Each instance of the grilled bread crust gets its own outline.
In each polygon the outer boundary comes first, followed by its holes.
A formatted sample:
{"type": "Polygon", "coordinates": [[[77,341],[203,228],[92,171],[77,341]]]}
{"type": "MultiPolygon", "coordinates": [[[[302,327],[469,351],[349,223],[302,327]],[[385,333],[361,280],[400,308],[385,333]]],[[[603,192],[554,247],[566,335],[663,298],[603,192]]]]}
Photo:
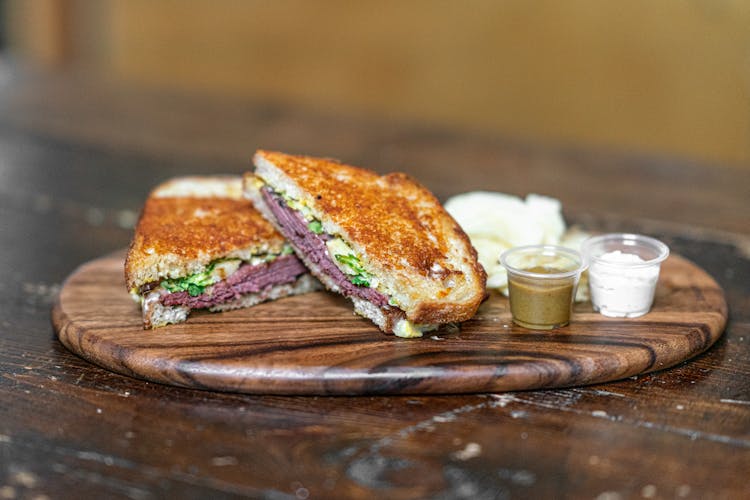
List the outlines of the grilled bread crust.
{"type": "Polygon", "coordinates": [[[485,297],[486,275],[466,234],[429,191],[405,173],[394,173],[381,176],[371,171],[325,159],[260,150],[254,155],[255,173],[245,176],[245,193],[264,214],[268,215],[258,191],[255,175],[277,192],[281,192],[305,204],[322,224],[324,232],[340,235],[360,257],[364,268],[380,279],[382,286],[406,313],[407,319],[418,324],[430,324],[464,321],[472,317],[485,297]]]}
{"type": "Polygon", "coordinates": [[[185,177],[174,179],[158,186],[151,193],[144,206],[128,251],[125,264],[125,277],[128,290],[136,289],[145,284],[167,278],[179,278],[203,271],[210,262],[219,258],[242,258],[248,260],[254,254],[270,252],[280,253],[285,242],[284,238],[255,210],[251,203],[242,197],[242,181],[240,177],[185,177]]]}

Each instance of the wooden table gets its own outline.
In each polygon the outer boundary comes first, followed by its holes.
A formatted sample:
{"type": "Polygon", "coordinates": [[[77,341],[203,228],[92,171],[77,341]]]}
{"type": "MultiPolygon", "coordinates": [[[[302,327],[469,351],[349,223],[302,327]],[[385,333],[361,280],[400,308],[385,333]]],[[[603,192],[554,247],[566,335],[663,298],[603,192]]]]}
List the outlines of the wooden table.
{"type": "Polygon", "coordinates": [[[0,299],[0,498],[383,498],[750,498],[750,171],[700,165],[681,160],[547,146],[433,128],[338,117],[333,111],[310,112],[279,104],[214,99],[131,89],[70,76],[44,77],[16,73],[0,87],[0,267],[4,276],[0,299]],[[401,170],[415,175],[441,198],[471,189],[547,194],[562,199],[568,220],[592,230],[630,230],[655,235],[710,273],[725,290],[731,316],[724,336],[707,353],[671,369],[603,385],[548,391],[425,397],[265,397],[191,390],[149,383],[110,373],[73,356],[54,338],[49,311],[62,280],[81,263],[127,246],[137,213],[148,190],[161,179],[186,173],[243,172],[256,146],[337,157],[382,171],[401,170]]]}

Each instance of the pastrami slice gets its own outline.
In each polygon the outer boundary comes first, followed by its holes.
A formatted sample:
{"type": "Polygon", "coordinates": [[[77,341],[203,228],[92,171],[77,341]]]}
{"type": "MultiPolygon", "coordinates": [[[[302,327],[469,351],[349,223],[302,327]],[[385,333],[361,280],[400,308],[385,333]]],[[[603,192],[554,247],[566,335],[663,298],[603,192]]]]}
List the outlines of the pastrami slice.
{"type": "Polygon", "coordinates": [[[191,296],[187,291],[163,294],[159,300],[164,306],[186,306],[192,309],[209,308],[233,300],[240,298],[243,294],[260,292],[266,288],[294,282],[301,275],[308,271],[295,255],[287,255],[279,257],[271,262],[256,265],[244,264],[234,273],[227,278],[213,285],[203,293],[197,296],[191,296]]]}

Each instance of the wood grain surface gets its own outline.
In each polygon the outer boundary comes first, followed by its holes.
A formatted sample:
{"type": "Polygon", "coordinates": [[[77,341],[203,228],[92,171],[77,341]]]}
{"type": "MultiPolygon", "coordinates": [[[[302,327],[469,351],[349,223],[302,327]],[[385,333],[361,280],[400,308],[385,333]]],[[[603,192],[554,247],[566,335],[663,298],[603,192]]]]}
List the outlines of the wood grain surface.
{"type": "MultiPolygon", "coordinates": [[[[644,499],[750,499],[750,207],[750,171],[622,152],[561,147],[383,121],[308,111],[299,106],[175,94],[112,85],[90,78],[37,76],[6,79],[0,87],[0,259],[4,279],[0,299],[0,497],[23,499],[123,498],[141,500],[169,498],[362,499],[514,499],[521,498],[644,499]],[[58,341],[49,318],[65,279],[81,264],[127,246],[144,199],[154,184],[180,174],[243,174],[255,147],[336,157],[385,172],[401,169],[430,188],[441,199],[476,188],[525,195],[531,191],[561,199],[568,223],[599,232],[629,231],[655,236],[714,278],[725,294],[729,315],[724,334],[705,352],[670,368],[592,386],[494,394],[324,397],[260,395],[190,389],[140,380],[103,369],[70,352],[58,341]]],[[[332,305],[344,312],[342,328],[356,324],[372,338],[396,344],[353,315],[345,302],[334,298],[332,305]]],[[[682,318],[681,299],[660,292],[656,308],[682,318]]],[[[185,327],[210,320],[216,327],[230,315],[194,315],[185,327]]],[[[681,285],[683,299],[706,291],[681,285]]],[[[268,318],[268,308],[261,305],[252,314],[268,318]]]]}
{"type": "Polygon", "coordinates": [[[412,341],[382,334],[368,321],[354,315],[348,302],[338,295],[321,292],[271,302],[247,309],[219,314],[196,312],[185,323],[148,331],[142,329],[139,309],[126,292],[122,280],[122,252],[84,264],[65,282],[53,312],[53,322],[61,342],[75,354],[112,371],[165,384],[204,389],[262,394],[335,395],[463,393],[507,391],[587,385],[619,379],[675,365],[708,349],[722,333],[728,316],[723,291],[708,274],[684,258],[673,256],[663,266],[653,309],[647,316],[630,319],[606,318],[593,312],[589,303],[577,305],[570,326],[550,332],[528,330],[512,324],[507,298],[493,292],[472,320],[454,328],[447,327],[412,341]]]}

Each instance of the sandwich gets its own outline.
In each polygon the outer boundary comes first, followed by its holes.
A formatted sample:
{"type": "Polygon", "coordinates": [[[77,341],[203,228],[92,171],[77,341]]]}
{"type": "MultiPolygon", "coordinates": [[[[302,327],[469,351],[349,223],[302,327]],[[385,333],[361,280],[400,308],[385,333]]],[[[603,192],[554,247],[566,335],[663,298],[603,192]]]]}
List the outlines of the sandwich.
{"type": "Polygon", "coordinates": [[[485,297],[486,275],[466,234],[429,191],[406,174],[396,173],[381,176],[371,171],[330,160],[260,150],[254,156],[255,170],[244,177],[245,194],[255,206],[287,239],[307,268],[330,290],[351,299],[355,312],[371,320],[384,332],[403,337],[417,337],[444,324],[461,322],[471,318],[485,297]]]}
{"type": "Polygon", "coordinates": [[[242,177],[182,177],[173,179],[155,188],[148,197],[138,222],[125,262],[125,278],[128,291],[141,306],[144,329],[160,327],[172,323],[184,322],[193,308],[221,311],[251,306],[267,300],[308,292],[320,288],[319,284],[308,272],[280,233],[262,217],[249,201],[242,197],[242,177]]]}

